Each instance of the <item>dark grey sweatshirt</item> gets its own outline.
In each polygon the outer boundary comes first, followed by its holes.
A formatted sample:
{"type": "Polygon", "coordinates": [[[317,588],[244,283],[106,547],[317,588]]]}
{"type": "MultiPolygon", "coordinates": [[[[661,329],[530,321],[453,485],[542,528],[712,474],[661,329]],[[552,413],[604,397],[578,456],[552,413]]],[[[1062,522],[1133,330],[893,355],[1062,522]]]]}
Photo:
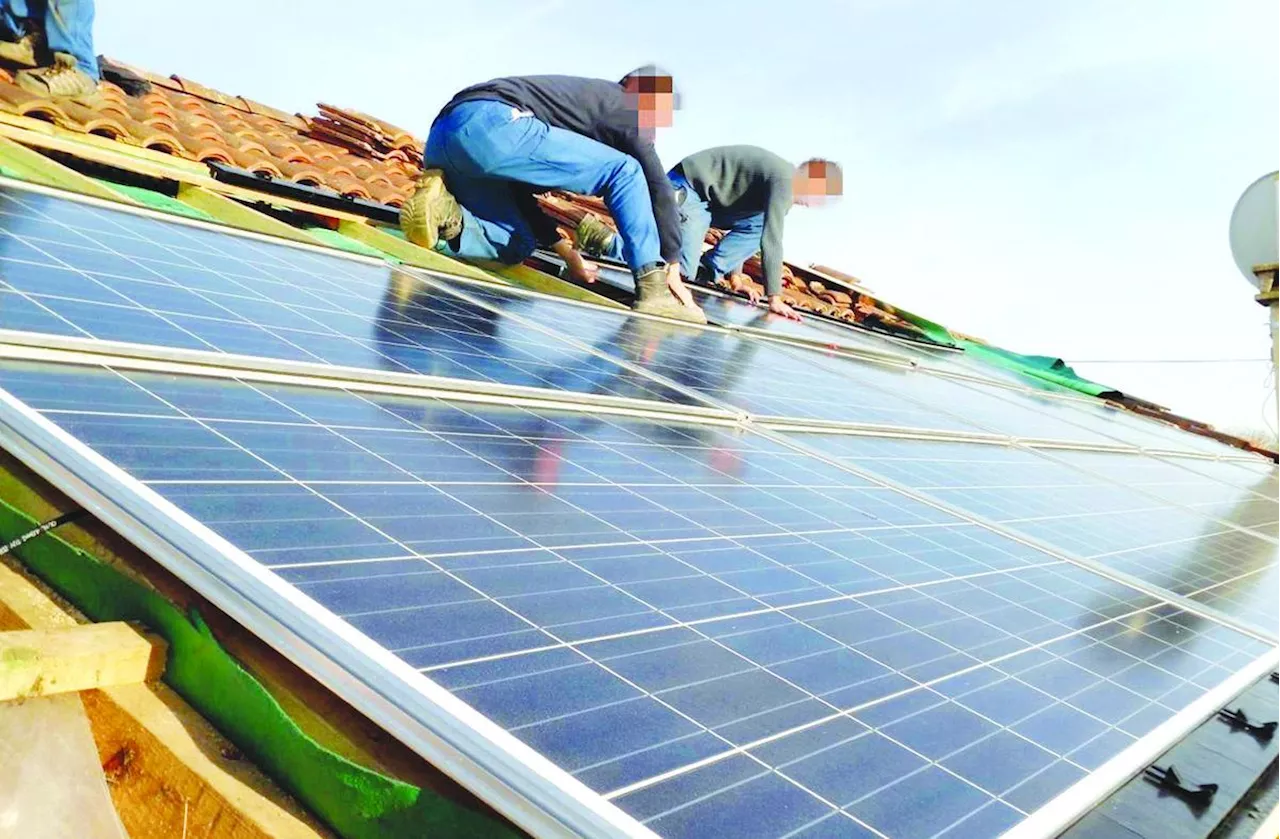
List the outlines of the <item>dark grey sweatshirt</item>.
{"type": "Polygon", "coordinates": [[[709,148],[684,158],[676,167],[699,195],[708,202],[713,213],[720,211],[751,213],[763,212],[765,217],[761,248],[761,253],[766,292],[770,295],[780,294],[782,281],[784,220],[793,203],[792,178],[796,167],[785,159],[764,149],[747,144],[709,148]]]}

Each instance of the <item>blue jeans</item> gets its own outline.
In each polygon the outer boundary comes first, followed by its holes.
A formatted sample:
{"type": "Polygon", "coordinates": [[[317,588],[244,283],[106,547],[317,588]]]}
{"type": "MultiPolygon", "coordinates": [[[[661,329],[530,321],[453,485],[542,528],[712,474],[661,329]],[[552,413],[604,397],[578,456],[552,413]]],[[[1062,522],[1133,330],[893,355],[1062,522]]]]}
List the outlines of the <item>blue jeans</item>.
{"type": "Polygon", "coordinates": [[[442,248],[451,255],[517,264],[532,253],[536,245],[534,231],[519,206],[520,191],[556,189],[603,197],[619,227],[623,243],[620,255],[633,271],[661,260],[658,232],[643,171],[636,159],[587,137],[549,125],[500,102],[483,100],[463,102],[439,117],[430,130],[424,152],[424,167],[443,169],[446,185],[463,208],[464,224],[460,244],[455,248],[446,243],[442,248]]]}
{"type": "MultiPolygon", "coordinates": [[[[699,195],[680,173],[673,170],[667,174],[676,192],[684,190],[683,203],[679,206],[682,244],[681,257],[681,273],[687,278],[694,279],[699,264],[706,265],[717,278],[742,269],[742,264],[760,249],[764,225],[764,212],[733,214],[712,209],[707,201],[699,195]],[[702,249],[707,231],[712,227],[726,231],[725,236],[704,256],[702,249]]],[[[622,258],[621,244],[615,236],[612,248],[603,255],[616,261],[622,258]]]]}
{"type": "Polygon", "coordinates": [[[0,0],[0,23],[14,36],[19,37],[29,34],[29,19],[34,19],[37,26],[43,26],[49,51],[67,53],[74,57],[80,69],[95,80],[100,77],[93,42],[92,30],[95,10],[93,0],[0,0]]]}

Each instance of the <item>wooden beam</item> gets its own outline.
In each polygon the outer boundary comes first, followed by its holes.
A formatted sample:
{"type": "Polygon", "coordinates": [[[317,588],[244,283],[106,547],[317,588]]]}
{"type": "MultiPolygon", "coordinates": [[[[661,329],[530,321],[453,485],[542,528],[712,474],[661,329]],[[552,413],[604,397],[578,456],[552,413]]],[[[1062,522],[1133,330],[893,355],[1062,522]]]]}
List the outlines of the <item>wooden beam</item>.
{"type": "Polygon", "coordinates": [[[616,309],[628,308],[622,304],[572,283],[537,270],[525,265],[504,265],[499,263],[481,261],[476,263],[513,283],[535,291],[616,309]]]}
{"type": "MultiPolygon", "coordinates": [[[[132,839],[167,839],[184,835],[223,839],[327,839],[332,834],[255,767],[238,756],[238,751],[164,683],[154,682],[87,690],[81,694],[117,812],[132,839]]],[[[0,630],[78,631],[91,628],[27,577],[0,562],[0,630]]],[[[4,632],[3,637],[26,633],[4,632]]]]}
{"type": "Polygon", "coordinates": [[[134,200],[94,179],[80,173],[26,146],[0,135],[0,166],[22,179],[36,183],[126,204],[138,204],[134,200]]]}
{"type": "Polygon", "coordinates": [[[36,120],[0,113],[0,136],[33,148],[62,152],[86,160],[153,178],[205,187],[211,191],[244,200],[264,202],[272,206],[340,220],[363,220],[361,215],[313,205],[307,202],[259,192],[219,181],[212,177],[204,164],[92,135],[71,132],[36,120]],[[31,123],[47,130],[40,130],[27,123],[31,123]]]}
{"type": "Polygon", "coordinates": [[[155,679],[163,672],[166,648],[164,641],[149,638],[122,621],[61,628],[0,632],[0,702],[142,682],[155,679]]]}
{"type": "MultiPolygon", "coordinates": [[[[145,583],[181,608],[198,610],[224,648],[274,696],[288,714],[313,739],[354,762],[433,791],[465,807],[501,818],[470,792],[387,733],[316,680],[202,598],[172,574],[100,522],[83,519],[59,529],[57,537],[145,583]]],[[[188,757],[179,744],[159,734],[161,746],[179,755],[180,762],[198,773],[228,799],[237,786],[280,803],[280,809],[312,824],[316,821],[291,798],[274,796],[280,790],[244,760],[219,760],[220,754],[236,752],[224,738],[218,748],[208,746],[194,728],[213,729],[163,682],[82,694],[101,750],[111,737],[126,744],[138,737],[139,720],[152,719],[143,706],[162,701],[171,709],[164,714],[181,716],[184,726],[199,743],[188,757]],[[105,733],[89,701],[98,694],[109,698],[136,722],[119,734],[105,733]],[[235,784],[222,778],[225,773],[234,775],[235,784]],[[199,754],[210,759],[208,764],[198,763],[199,754]],[[256,774],[242,775],[249,768],[256,774]]],[[[77,507],[64,494],[0,449],[0,498],[40,522],[77,507]]],[[[28,583],[25,599],[14,596],[15,588],[3,584],[6,574],[13,576],[0,556],[0,585],[8,599],[0,599],[0,629],[70,625],[78,621],[39,587],[28,583]]],[[[294,836],[285,830],[267,830],[262,833],[223,833],[221,821],[218,830],[208,834],[209,839],[244,839],[256,836],[294,836]]],[[[171,837],[181,832],[136,832],[126,817],[125,824],[132,838],[171,837]]],[[[122,784],[111,787],[123,816],[122,784]]],[[[144,801],[149,775],[137,781],[144,801]]],[[[171,771],[158,767],[156,777],[164,779],[171,771]]]]}
{"type": "Polygon", "coordinates": [[[410,265],[462,277],[492,282],[506,282],[501,278],[471,265],[417,245],[382,230],[363,219],[357,221],[340,221],[338,232],[386,253],[410,265]]]}
{"type": "Polygon", "coordinates": [[[177,196],[181,202],[201,211],[230,226],[311,245],[329,246],[325,243],[303,231],[273,217],[244,205],[233,199],[204,187],[186,183],[180,183],[177,196]]]}

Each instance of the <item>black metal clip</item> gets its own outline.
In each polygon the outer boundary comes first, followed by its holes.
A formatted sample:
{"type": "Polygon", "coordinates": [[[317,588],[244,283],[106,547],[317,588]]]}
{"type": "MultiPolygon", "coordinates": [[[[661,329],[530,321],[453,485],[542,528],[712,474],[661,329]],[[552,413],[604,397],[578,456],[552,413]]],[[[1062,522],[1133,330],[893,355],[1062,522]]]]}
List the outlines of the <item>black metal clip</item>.
{"type": "Polygon", "coordinates": [[[1185,785],[1172,764],[1165,768],[1154,765],[1147,768],[1144,773],[1144,778],[1166,792],[1175,795],[1194,809],[1203,809],[1207,807],[1218,790],[1218,785],[1213,783],[1190,786],[1185,785]]]}
{"type": "Polygon", "coordinates": [[[1262,743],[1267,743],[1274,737],[1278,725],[1277,720],[1265,723],[1254,723],[1249,720],[1242,709],[1238,708],[1234,710],[1221,709],[1218,713],[1218,718],[1229,726],[1234,731],[1243,730],[1262,743]]]}
{"type": "Polygon", "coordinates": [[[1280,671],[1273,671],[1270,677],[1271,682],[1276,683],[1280,683],[1280,671]]]}

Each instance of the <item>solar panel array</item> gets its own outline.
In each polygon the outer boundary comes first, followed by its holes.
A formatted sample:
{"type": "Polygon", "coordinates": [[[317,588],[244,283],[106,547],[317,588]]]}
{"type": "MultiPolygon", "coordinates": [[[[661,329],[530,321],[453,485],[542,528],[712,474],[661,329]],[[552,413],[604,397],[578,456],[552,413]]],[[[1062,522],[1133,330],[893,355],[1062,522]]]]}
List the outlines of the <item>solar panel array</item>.
{"type": "MultiPolygon", "coordinates": [[[[606,813],[617,832],[675,837],[987,837],[1005,832],[1245,667],[1276,653],[1276,469],[1222,446],[1059,394],[953,377],[925,353],[883,343],[901,365],[791,346],[741,330],[692,328],[501,288],[427,276],[82,204],[9,191],[0,202],[0,328],[41,335],[195,350],[223,367],[147,370],[120,344],[92,365],[52,351],[37,360],[0,357],[0,428],[47,474],[76,473],[153,527],[185,529],[201,569],[240,581],[237,593],[285,624],[292,618],[319,653],[429,727],[443,719],[476,727],[433,693],[439,687],[493,724],[499,752],[473,758],[503,782],[569,790],[550,817],[580,830],[584,812],[606,813]],[[378,387],[361,370],[447,375],[470,383],[473,394],[378,387]],[[354,367],[326,378],[278,383],[279,361],[354,367]],[[673,404],[722,410],[718,421],[670,418],[673,404]],[[536,387],[520,400],[485,397],[493,384],[536,387]],[[605,410],[602,396],[638,399],[636,411],[605,410]],[[536,753],[556,768],[515,777],[536,753]]],[[[519,819],[510,800],[490,802],[519,819]]]]}

